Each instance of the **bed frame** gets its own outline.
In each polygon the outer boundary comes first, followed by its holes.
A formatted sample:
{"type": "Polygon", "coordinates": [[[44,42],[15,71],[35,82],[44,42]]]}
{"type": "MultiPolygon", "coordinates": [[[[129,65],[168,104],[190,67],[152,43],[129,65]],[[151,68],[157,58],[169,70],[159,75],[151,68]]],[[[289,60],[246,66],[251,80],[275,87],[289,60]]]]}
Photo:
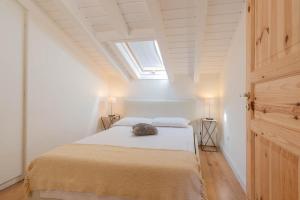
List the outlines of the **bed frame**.
{"type": "MultiPolygon", "coordinates": [[[[164,117],[183,117],[191,120],[195,119],[196,115],[196,102],[194,99],[174,100],[151,100],[129,99],[124,100],[124,116],[144,117],[155,117],[159,116],[164,117]]],[[[197,156],[198,162],[200,162],[199,155],[198,142],[197,135],[194,131],[194,141],[195,155],[197,156]]],[[[31,200],[56,200],[51,198],[41,198],[39,192],[34,192],[32,197],[28,198],[31,200]]],[[[118,198],[113,200],[119,200],[118,198]]]]}

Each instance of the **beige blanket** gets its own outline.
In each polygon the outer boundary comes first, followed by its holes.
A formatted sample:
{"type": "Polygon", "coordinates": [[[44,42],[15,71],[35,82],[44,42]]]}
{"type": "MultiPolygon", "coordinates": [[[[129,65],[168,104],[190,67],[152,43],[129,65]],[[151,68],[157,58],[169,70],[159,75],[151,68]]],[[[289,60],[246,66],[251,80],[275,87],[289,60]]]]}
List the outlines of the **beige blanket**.
{"type": "Polygon", "coordinates": [[[25,184],[29,196],[32,191],[45,191],[58,190],[68,192],[85,192],[94,193],[100,196],[115,196],[133,200],[198,200],[205,199],[204,195],[204,191],[200,175],[198,163],[195,155],[189,152],[181,151],[129,148],[101,145],[72,144],[59,147],[43,155],[32,162],[28,168],[27,175],[25,179],[25,184]]]}

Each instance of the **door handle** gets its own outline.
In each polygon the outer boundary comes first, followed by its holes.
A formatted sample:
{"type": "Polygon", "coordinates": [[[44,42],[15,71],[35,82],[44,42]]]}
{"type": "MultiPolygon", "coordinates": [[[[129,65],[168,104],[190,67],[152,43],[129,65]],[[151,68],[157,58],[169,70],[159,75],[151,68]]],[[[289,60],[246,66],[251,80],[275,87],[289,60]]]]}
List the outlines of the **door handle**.
{"type": "Polygon", "coordinates": [[[251,109],[253,112],[255,108],[255,102],[254,101],[250,101],[251,97],[251,93],[249,92],[247,92],[242,95],[239,96],[242,97],[243,97],[247,99],[246,109],[249,111],[251,109]]]}
{"type": "Polygon", "coordinates": [[[247,92],[242,95],[239,96],[242,97],[247,98],[247,100],[249,100],[251,95],[250,92],[247,92]]]}

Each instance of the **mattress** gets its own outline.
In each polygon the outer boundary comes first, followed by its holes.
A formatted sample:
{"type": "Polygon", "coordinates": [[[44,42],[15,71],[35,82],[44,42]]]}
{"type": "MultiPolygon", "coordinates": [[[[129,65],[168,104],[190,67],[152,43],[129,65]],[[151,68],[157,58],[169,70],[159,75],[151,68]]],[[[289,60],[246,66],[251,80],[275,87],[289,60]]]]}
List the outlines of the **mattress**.
{"type": "MultiPolygon", "coordinates": [[[[114,126],[114,127],[85,138],[75,142],[81,144],[96,144],[118,146],[124,147],[143,148],[157,149],[178,150],[193,152],[195,152],[193,129],[191,126],[184,128],[158,127],[158,135],[142,136],[134,136],[132,133],[132,127],[128,126],[114,126]]],[[[66,192],[62,191],[35,191],[32,196],[31,200],[55,199],[66,200],[126,200],[117,197],[105,196],[97,196],[91,193],[66,192]]]]}

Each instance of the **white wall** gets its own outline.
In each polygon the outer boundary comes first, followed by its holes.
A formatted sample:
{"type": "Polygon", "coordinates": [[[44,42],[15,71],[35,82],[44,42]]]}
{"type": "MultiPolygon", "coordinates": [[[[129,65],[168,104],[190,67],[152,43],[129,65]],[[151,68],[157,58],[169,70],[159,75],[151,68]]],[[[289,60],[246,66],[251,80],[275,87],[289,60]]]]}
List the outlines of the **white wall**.
{"type": "Polygon", "coordinates": [[[246,76],[246,71],[245,32],[245,18],[244,14],[238,28],[233,38],[231,46],[229,50],[225,66],[225,70],[222,79],[222,84],[223,88],[221,89],[222,97],[221,105],[222,109],[221,113],[222,123],[221,129],[223,129],[223,133],[220,142],[225,156],[244,189],[246,184],[246,116],[246,108],[245,107],[246,103],[244,98],[240,97],[245,92],[246,76]]]}
{"type": "Polygon", "coordinates": [[[189,80],[180,79],[173,82],[169,82],[168,80],[139,80],[133,81],[129,84],[128,89],[127,97],[129,98],[140,99],[170,99],[189,98],[193,98],[194,96],[195,85],[189,80]]]}
{"type": "Polygon", "coordinates": [[[72,142],[94,133],[97,131],[98,121],[100,115],[100,111],[99,107],[100,99],[99,95],[105,95],[107,89],[105,83],[98,78],[89,68],[87,64],[84,60],[74,54],[68,43],[61,39],[59,32],[54,26],[47,25],[33,17],[29,15],[28,22],[28,81],[27,94],[28,98],[27,103],[27,162],[31,161],[35,157],[59,145],[72,142]]]}
{"type": "Polygon", "coordinates": [[[199,82],[195,83],[190,77],[184,76],[177,76],[173,81],[165,80],[135,80],[128,83],[114,80],[111,80],[110,85],[110,95],[118,97],[139,98],[164,99],[188,98],[199,97],[218,97],[220,94],[220,74],[216,73],[204,73],[199,75],[199,82]]]}
{"type": "Polygon", "coordinates": [[[27,164],[34,158],[56,146],[73,142],[98,131],[99,117],[105,111],[100,108],[103,96],[107,96],[107,84],[99,74],[95,67],[63,32],[50,20],[44,15],[30,10],[26,16],[24,10],[15,0],[1,0],[0,5],[0,25],[1,29],[0,46],[0,132],[1,136],[0,145],[0,190],[17,181],[17,177],[23,175],[23,160],[27,164]],[[24,93],[26,94],[26,102],[23,98],[24,93]],[[23,127],[23,121],[27,123],[23,127]]]}
{"type": "Polygon", "coordinates": [[[213,98],[217,99],[212,107],[212,117],[218,118],[219,114],[218,109],[218,101],[220,94],[220,75],[214,73],[212,74],[199,74],[199,83],[194,83],[192,79],[188,77],[184,76],[177,76],[172,82],[168,80],[137,80],[129,82],[130,83],[115,81],[111,81],[110,84],[109,95],[112,96],[119,97],[120,100],[114,105],[115,111],[122,114],[123,112],[122,98],[132,99],[165,100],[172,100],[181,99],[194,98],[198,100],[198,109],[199,117],[204,117],[204,115],[208,113],[203,101],[204,98],[213,98]]]}
{"type": "Polygon", "coordinates": [[[23,98],[22,88],[23,54],[22,50],[23,46],[23,22],[24,20],[22,7],[10,0],[2,0],[0,3],[0,51],[0,136],[0,189],[2,188],[1,184],[19,176],[22,174],[22,108],[23,98]]]}

